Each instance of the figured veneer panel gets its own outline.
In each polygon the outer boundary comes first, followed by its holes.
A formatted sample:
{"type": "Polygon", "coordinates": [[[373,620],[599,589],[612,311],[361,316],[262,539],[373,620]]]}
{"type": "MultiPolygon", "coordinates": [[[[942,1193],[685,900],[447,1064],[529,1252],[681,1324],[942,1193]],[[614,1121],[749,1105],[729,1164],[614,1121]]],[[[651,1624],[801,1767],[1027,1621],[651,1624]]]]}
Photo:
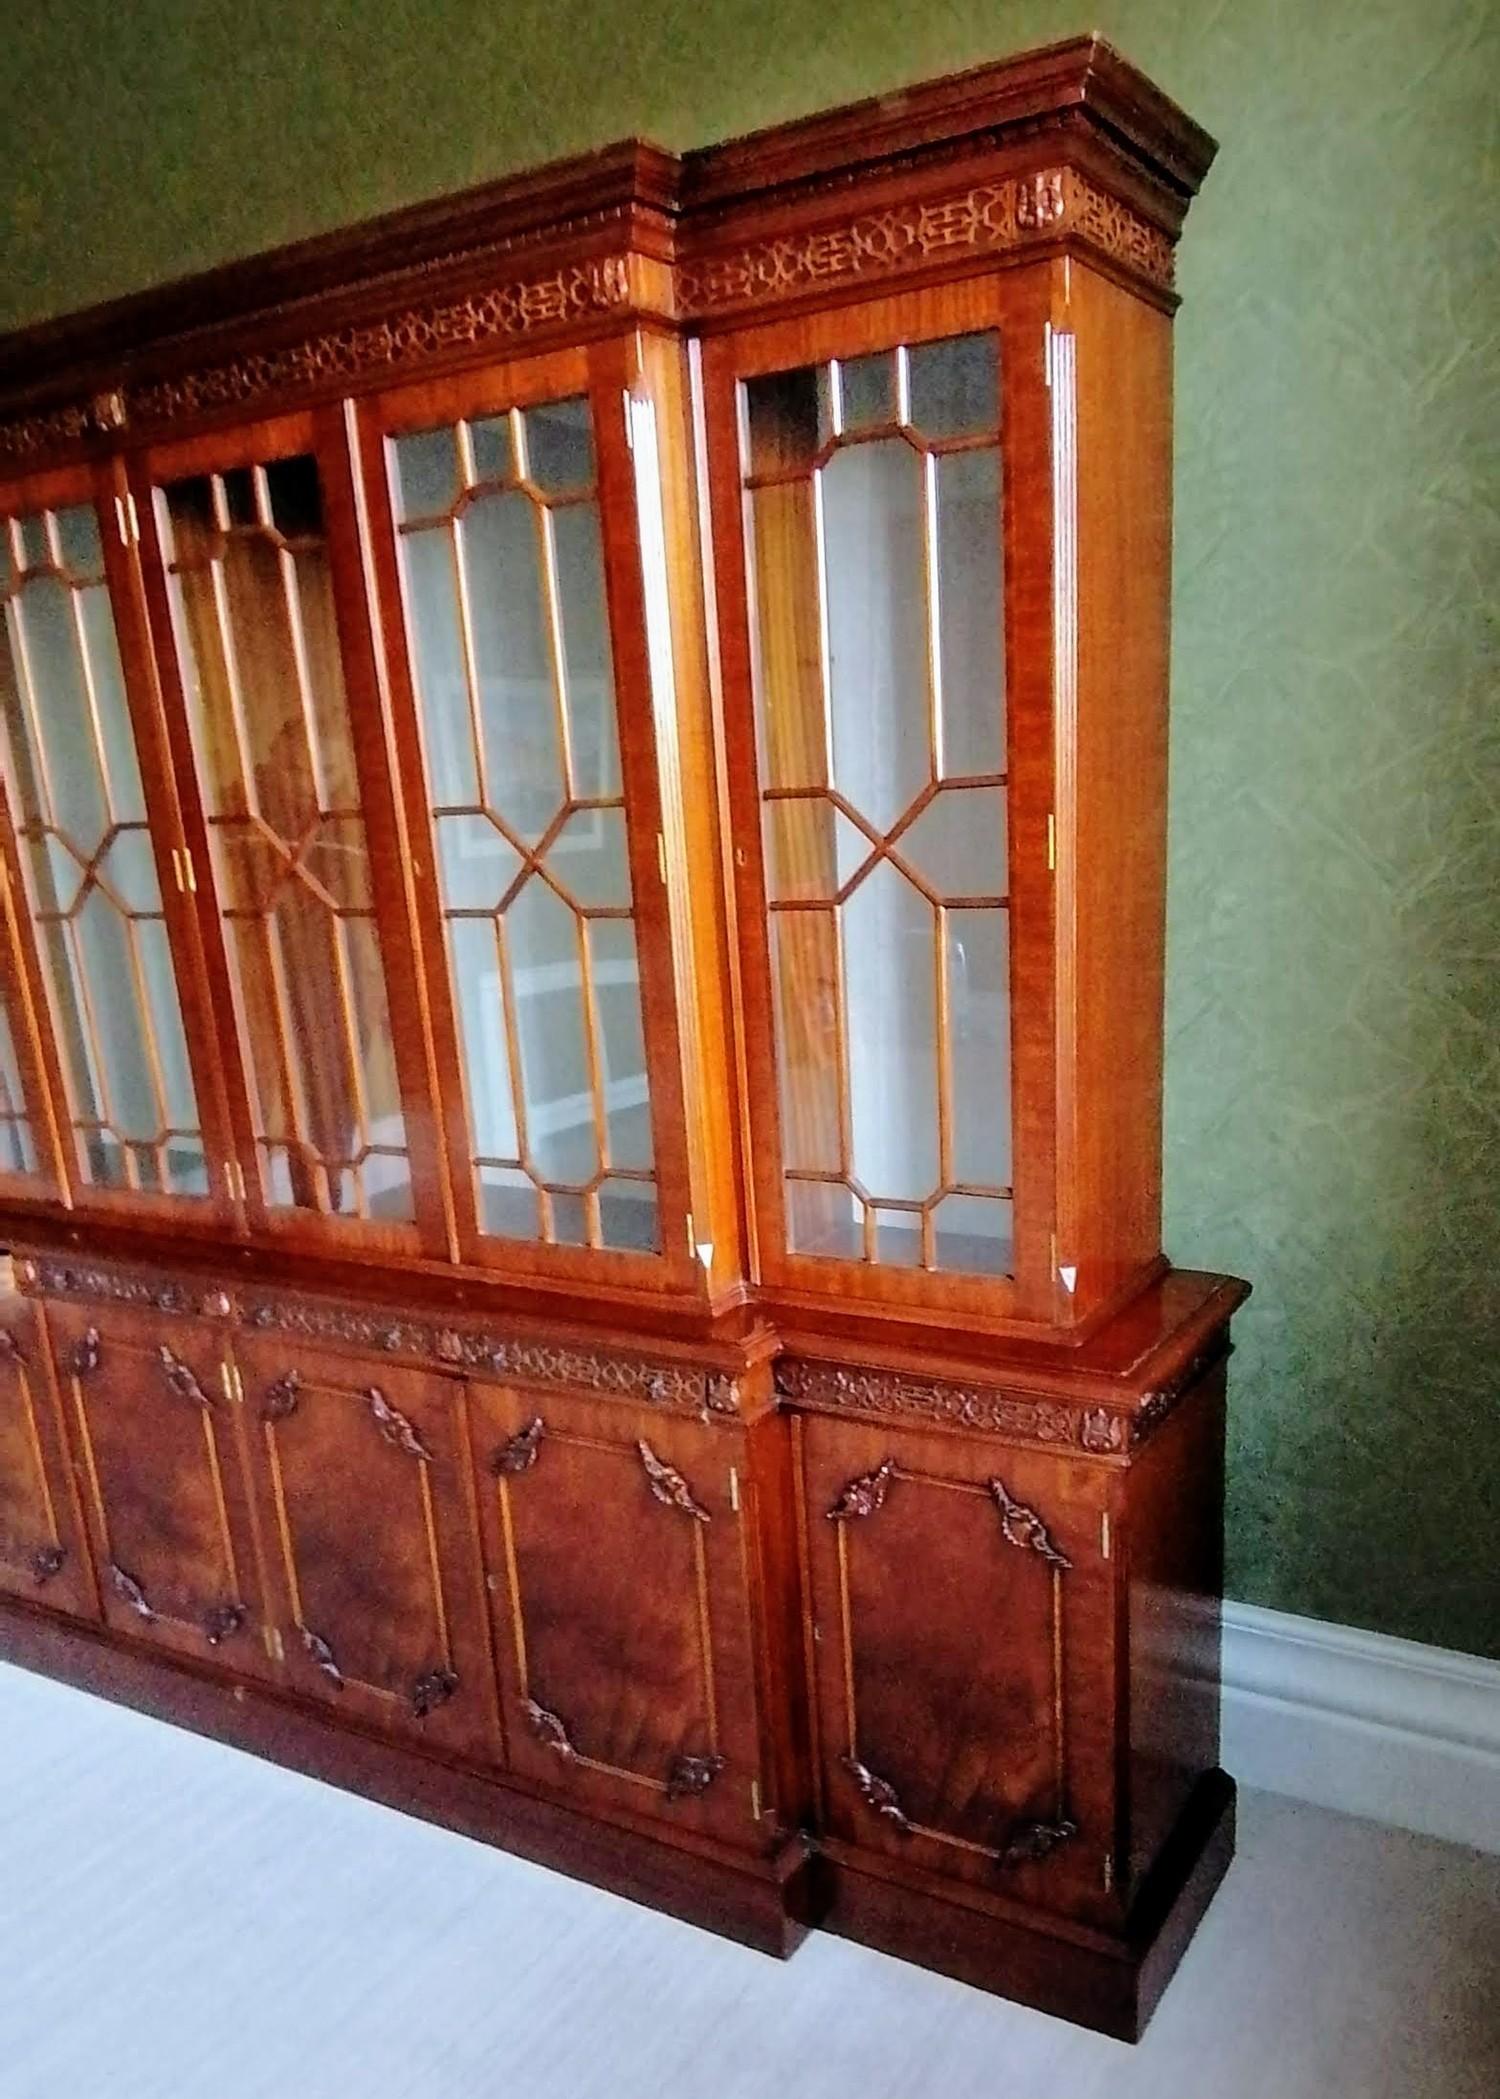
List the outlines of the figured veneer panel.
{"type": "Polygon", "coordinates": [[[269,1339],[235,1343],[263,1546],[273,1582],[288,1677],[298,1687],[371,1724],[493,1760],[499,1753],[492,1672],[485,1643],[461,1388],[448,1380],[374,1360],[326,1356],[269,1339]]]}
{"type": "Polygon", "coordinates": [[[48,1607],[97,1617],[98,1606],[58,1421],[44,1335],[32,1307],[14,1299],[0,1311],[0,1588],[48,1607]]]}
{"type": "Polygon", "coordinates": [[[513,1767],[538,1780],[597,1801],[747,1838],[755,1827],[751,1783],[760,1785],[749,1642],[749,1568],[739,1497],[742,1439],[721,1430],[561,1395],[477,1383],[469,1388],[497,1652],[506,1689],[507,1734],[513,1767]]]}
{"type": "Polygon", "coordinates": [[[826,1827],[846,1842],[988,1890],[1083,1914],[1097,1913],[1107,1892],[1104,1860],[1112,1849],[1109,1686],[1094,1680],[1111,1647],[1111,1585],[1103,1554],[1099,1476],[1072,1461],[1034,1456],[974,1439],[956,1441],[810,1419],[805,1424],[804,1513],[815,1630],[813,1667],[826,1827]]]}
{"type": "Polygon", "coordinates": [[[194,1320],[170,1320],[121,1308],[52,1304],[45,1313],[56,1373],[82,1484],[104,1613],[111,1627],[201,1661],[214,1658],[239,1673],[265,1675],[274,1668],[263,1640],[264,1613],[221,1329],[194,1320]]]}

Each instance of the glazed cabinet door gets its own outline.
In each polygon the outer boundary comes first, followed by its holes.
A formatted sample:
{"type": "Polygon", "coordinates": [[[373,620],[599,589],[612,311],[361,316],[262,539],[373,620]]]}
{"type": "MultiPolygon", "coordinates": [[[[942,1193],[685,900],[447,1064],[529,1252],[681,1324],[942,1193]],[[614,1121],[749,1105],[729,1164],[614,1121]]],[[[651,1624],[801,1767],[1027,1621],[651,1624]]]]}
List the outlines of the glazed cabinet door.
{"type": "Polygon", "coordinates": [[[208,1323],[115,1306],[47,1303],[45,1315],[57,1380],[83,1493],[106,1619],[114,1629],[200,1661],[215,1658],[238,1674],[270,1673],[262,1600],[223,1330],[208,1323]]]}
{"type": "Polygon", "coordinates": [[[897,1433],[813,1416],[801,1421],[805,1523],[815,1629],[812,1651],[823,1810],[829,1832],[848,1843],[1009,1897],[1086,1914],[1104,1906],[1112,1876],[1112,1593],[1096,1471],[1061,1459],[954,1436],[897,1433]]]}
{"type": "Polygon", "coordinates": [[[704,367],[760,1255],[767,1282],[802,1292],[1002,1318],[1051,1307],[1051,871],[1049,822],[1052,714],[1049,421],[1037,293],[994,278],[725,334],[705,345],[704,367]]]}
{"type": "Polygon", "coordinates": [[[601,376],[596,354],[579,350],[383,395],[362,405],[362,453],[413,853],[460,1241],[467,1260],[509,1271],[654,1288],[695,1275],[687,1218],[685,1117],[636,499],[625,427],[623,369],[601,376]]]}
{"type": "Polygon", "coordinates": [[[581,1397],[475,1383],[470,1398],[497,1656],[500,1664],[512,1766],[530,1776],[593,1801],[744,1838],[754,1830],[760,1794],[752,1678],[745,1545],[735,1464],[740,1438],[690,1421],[581,1397]]]}
{"type": "Polygon", "coordinates": [[[17,1294],[0,1301],[0,1588],[47,1606],[97,1618],[98,1609],[56,1409],[55,1392],[48,1373],[46,1342],[33,1306],[17,1294]]]}
{"type": "Polygon", "coordinates": [[[4,780],[0,806],[0,873],[5,981],[0,997],[0,1186],[15,1176],[13,1193],[61,1196],[82,1207],[134,1214],[179,1230],[220,1231],[235,1218],[218,1070],[177,801],[147,642],[141,582],[113,470],[79,468],[0,487],[0,719],[4,780]]]}
{"type": "Polygon", "coordinates": [[[386,743],[346,439],[333,413],[290,417],[152,450],[134,464],[143,567],[225,1071],[246,1212],[256,1233],[331,1252],[359,1247],[392,1254],[448,1251],[438,1139],[405,887],[404,856],[386,743]]]}
{"type": "Polygon", "coordinates": [[[494,1687],[487,1646],[473,1494],[459,1383],[389,1364],[309,1350],[280,1339],[240,1337],[235,1353],[257,1502],[289,1682],[353,1718],[490,1762],[499,1754],[494,1687]]]}

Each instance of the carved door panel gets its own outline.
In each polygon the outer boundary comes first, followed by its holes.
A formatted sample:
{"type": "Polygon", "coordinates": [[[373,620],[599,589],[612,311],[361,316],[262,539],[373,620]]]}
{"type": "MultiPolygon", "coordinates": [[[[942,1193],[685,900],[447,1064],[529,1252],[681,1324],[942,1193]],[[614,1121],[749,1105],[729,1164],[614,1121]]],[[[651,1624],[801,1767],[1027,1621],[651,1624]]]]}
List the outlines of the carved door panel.
{"type": "Polygon", "coordinates": [[[475,1384],[469,1388],[497,1653],[500,1662],[511,1763],[520,1772],[598,1802],[744,1838],[751,1832],[760,1802],[743,1532],[735,1465],[741,1442],[723,1430],[610,1403],[475,1384]]]}
{"type": "Polygon", "coordinates": [[[290,1683],[356,1718],[488,1761],[496,1760],[499,1740],[492,1669],[488,1654],[460,1384],[381,1361],[336,1356],[277,1340],[240,1338],[235,1347],[258,1504],[290,1683]]]}
{"type": "Polygon", "coordinates": [[[45,1343],[33,1310],[24,1300],[14,1298],[0,1320],[0,1587],[47,1606],[96,1617],[98,1613],[45,1363],[45,1343]]]}
{"type": "Polygon", "coordinates": [[[1000,1894],[1085,1913],[1106,1911],[1113,1838],[1109,1697],[1113,1676],[1111,1601],[1096,1469],[967,1437],[901,1434],[813,1417],[798,1425],[805,1440],[805,1512],[816,1633],[813,1646],[821,1784],[826,1825],[839,1838],[1000,1894]]]}
{"type": "Polygon", "coordinates": [[[273,1671],[264,1640],[264,1616],[222,1330],[206,1323],[105,1306],[49,1304],[45,1310],[57,1381],[78,1461],[106,1619],[113,1628],[203,1661],[214,1657],[241,1674],[273,1671]]]}

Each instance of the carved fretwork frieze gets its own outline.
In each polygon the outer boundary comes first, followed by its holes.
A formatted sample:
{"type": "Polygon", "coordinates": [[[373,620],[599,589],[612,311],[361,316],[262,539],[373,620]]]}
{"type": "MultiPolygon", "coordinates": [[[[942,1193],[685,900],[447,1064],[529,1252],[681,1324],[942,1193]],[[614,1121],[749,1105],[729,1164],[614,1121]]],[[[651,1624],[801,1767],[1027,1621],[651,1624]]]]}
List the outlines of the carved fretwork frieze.
{"type": "MultiPolygon", "coordinates": [[[[201,1307],[186,1284],[102,1267],[81,1265],[43,1257],[25,1260],[17,1266],[20,1279],[43,1296],[78,1297],[116,1302],[174,1314],[191,1313],[201,1307]]],[[[200,1309],[210,1310],[214,1299],[223,1300],[222,1290],[210,1290],[200,1309]]]]}
{"type": "Polygon", "coordinates": [[[577,1752],[564,1721],[557,1713],[529,1698],[523,1701],[523,1710],[530,1730],[537,1741],[566,1761],[575,1760],[577,1752]]]}
{"type": "Polygon", "coordinates": [[[536,1463],[545,1428],[542,1418],[538,1416],[532,1418],[525,1426],[494,1452],[491,1461],[491,1471],[497,1477],[518,1475],[532,1468],[536,1463]]]}
{"type": "Polygon", "coordinates": [[[665,1785],[665,1797],[670,1801],[699,1797],[708,1789],[726,1765],[723,1755],[709,1754],[681,1754],[672,1762],[665,1785]]]}
{"type": "Polygon", "coordinates": [[[839,1761],[849,1774],[867,1807],[902,1833],[909,1833],[912,1826],[901,1805],[895,1789],[890,1782],[874,1773],[853,1754],[844,1754],[839,1761]]]}
{"type": "Polygon", "coordinates": [[[775,1386],[780,1398],[811,1408],[885,1420],[982,1431],[1051,1448],[1074,1447],[1094,1455],[1123,1456],[1132,1446],[1130,1413],[1100,1406],[1082,1407],[1051,1399],[1025,1397],[983,1386],[917,1376],[903,1371],[848,1366],[789,1356],[776,1362],[775,1386]]]}
{"type": "Polygon", "coordinates": [[[1049,1565],[1060,1571],[1069,1569],[1072,1563],[1054,1544],[1042,1520],[1034,1510],[1014,1499],[1000,1479],[993,1477],[988,1481],[990,1492],[1000,1513],[1002,1532],[1007,1542],[1020,1549],[1035,1552],[1049,1565]]]}
{"type": "Polygon", "coordinates": [[[872,1516],[883,1507],[890,1482],[896,1475],[895,1461],[887,1456],[873,1471],[849,1481],[826,1512],[827,1520],[840,1522],[872,1516]]]}
{"type": "Polygon", "coordinates": [[[703,1523],[711,1521],[709,1511],[700,1504],[682,1474],[661,1459],[646,1440],[639,1439],[637,1445],[651,1493],[663,1505],[677,1509],[703,1523]]]}
{"type": "Polygon", "coordinates": [[[1074,167],[1043,169],[926,198],[899,199],[877,210],[754,241],[679,264],[676,275],[679,314],[688,320],[753,307],[847,283],[905,275],[954,259],[997,257],[1042,241],[1071,235],[1166,293],[1173,287],[1174,244],[1168,235],[1124,201],[1103,191],[1074,167]]]}

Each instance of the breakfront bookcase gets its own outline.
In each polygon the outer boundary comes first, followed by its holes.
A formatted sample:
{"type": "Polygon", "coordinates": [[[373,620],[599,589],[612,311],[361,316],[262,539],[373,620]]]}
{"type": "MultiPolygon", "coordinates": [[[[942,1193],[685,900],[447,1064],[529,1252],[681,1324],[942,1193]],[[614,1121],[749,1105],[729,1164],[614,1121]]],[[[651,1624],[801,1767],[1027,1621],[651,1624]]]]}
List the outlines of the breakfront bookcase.
{"type": "Polygon", "coordinates": [[[11,1258],[0,1314],[0,1652],[467,1830],[780,1953],[821,1924],[1126,2036],[1137,2032],[1229,1860],[1234,1791],[1216,1765],[1222,1420],[1233,1280],[1168,1268],[1159,1245],[1173,250],[1213,142],[1105,44],[1088,38],[683,157],[631,142],[0,341],[0,951],[0,1224],[11,1258]]]}

